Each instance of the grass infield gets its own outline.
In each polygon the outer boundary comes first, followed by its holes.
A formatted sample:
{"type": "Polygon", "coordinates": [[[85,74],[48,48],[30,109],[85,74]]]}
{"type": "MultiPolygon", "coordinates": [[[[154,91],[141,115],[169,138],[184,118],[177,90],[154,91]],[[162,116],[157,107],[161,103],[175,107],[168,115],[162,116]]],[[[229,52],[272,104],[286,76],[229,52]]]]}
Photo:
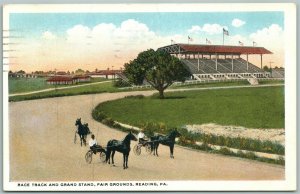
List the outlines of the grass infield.
{"type": "Polygon", "coordinates": [[[63,87],[77,85],[85,84],[89,83],[106,81],[108,79],[100,78],[91,78],[91,81],[87,82],[84,82],[71,85],[56,85],[58,86],[47,84],[47,81],[46,83],[47,78],[23,78],[9,77],[8,81],[9,85],[9,93],[11,94],[15,93],[28,92],[46,89],[48,88],[63,87]]]}
{"type": "Polygon", "coordinates": [[[166,99],[158,99],[156,95],[149,97],[142,97],[144,96],[126,98],[113,101],[106,102],[98,105],[95,111],[101,111],[114,120],[124,123],[136,126],[142,126],[149,122],[158,123],[164,123],[168,128],[175,127],[181,127],[187,124],[193,124],[214,123],[222,125],[229,125],[242,126],[252,128],[284,128],[284,86],[277,86],[275,87],[251,88],[221,89],[217,90],[192,91],[178,92],[170,92],[166,93],[166,99]]]}

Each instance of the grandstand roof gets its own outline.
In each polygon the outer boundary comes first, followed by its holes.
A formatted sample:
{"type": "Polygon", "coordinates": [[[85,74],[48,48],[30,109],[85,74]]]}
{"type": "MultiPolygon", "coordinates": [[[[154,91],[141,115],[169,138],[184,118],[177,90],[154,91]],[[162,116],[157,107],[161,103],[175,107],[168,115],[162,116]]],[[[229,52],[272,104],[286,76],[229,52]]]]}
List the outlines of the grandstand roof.
{"type": "Polygon", "coordinates": [[[218,45],[211,45],[181,44],[173,44],[167,46],[158,48],[158,50],[162,50],[166,51],[171,54],[180,54],[178,53],[185,54],[189,54],[193,53],[194,54],[198,53],[203,54],[235,54],[233,55],[239,54],[237,55],[246,54],[272,54],[272,52],[268,50],[263,47],[238,46],[218,45]]]}

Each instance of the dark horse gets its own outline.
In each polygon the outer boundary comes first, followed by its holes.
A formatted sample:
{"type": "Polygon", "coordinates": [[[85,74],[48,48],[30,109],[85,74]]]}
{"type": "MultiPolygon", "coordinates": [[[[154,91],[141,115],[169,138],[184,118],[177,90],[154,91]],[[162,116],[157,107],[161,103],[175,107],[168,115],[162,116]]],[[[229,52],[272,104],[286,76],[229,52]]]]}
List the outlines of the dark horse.
{"type": "Polygon", "coordinates": [[[74,144],[76,141],[76,133],[79,135],[81,143],[81,147],[83,142],[86,147],[86,140],[87,134],[90,134],[90,132],[87,122],[86,124],[82,124],[81,122],[81,118],[80,118],[76,120],[75,125],[76,126],[78,127],[77,130],[75,133],[74,144]]]}
{"type": "Polygon", "coordinates": [[[169,134],[165,136],[161,135],[156,135],[152,137],[150,137],[151,143],[151,150],[153,151],[153,155],[159,156],[157,152],[159,144],[165,145],[170,147],[170,157],[173,158],[174,158],[173,152],[174,150],[175,139],[176,137],[180,137],[182,135],[175,129],[173,129],[169,134]]]}
{"type": "Polygon", "coordinates": [[[113,165],[114,163],[114,157],[115,151],[117,151],[121,153],[123,153],[123,167],[124,169],[128,168],[128,159],[130,151],[130,146],[131,140],[137,141],[137,139],[131,132],[129,133],[128,133],[124,139],[125,140],[119,141],[114,139],[109,141],[108,141],[107,145],[106,158],[106,163],[108,162],[110,165],[110,157],[111,155],[112,163],[113,165]]]}

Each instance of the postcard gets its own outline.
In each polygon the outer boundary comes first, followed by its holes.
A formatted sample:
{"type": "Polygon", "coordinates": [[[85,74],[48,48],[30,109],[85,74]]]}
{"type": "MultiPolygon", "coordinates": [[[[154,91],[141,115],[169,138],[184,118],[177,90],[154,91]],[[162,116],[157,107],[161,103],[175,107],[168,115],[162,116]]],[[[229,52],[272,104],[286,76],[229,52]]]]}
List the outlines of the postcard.
{"type": "Polygon", "coordinates": [[[4,191],[291,191],[296,190],[296,5],[291,3],[264,3],[260,4],[222,3],[191,3],[103,4],[9,4],[3,7],[3,116],[3,169],[4,191]]]}

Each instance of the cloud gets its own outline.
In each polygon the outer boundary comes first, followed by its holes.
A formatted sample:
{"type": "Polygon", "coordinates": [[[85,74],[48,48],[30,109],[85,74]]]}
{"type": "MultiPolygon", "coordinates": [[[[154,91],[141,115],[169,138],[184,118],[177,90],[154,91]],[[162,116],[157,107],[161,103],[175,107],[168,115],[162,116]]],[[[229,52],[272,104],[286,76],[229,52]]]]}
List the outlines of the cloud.
{"type": "MultiPolygon", "coordinates": [[[[187,33],[180,34],[160,35],[151,30],[147,25],[136,20],[131,19],[122,21],[119,25],[111,23],[100,23],[94,26],[87,26],[79,24],[71,27],[61,36],[57,36],[48,30],[41,35],[44,40],[56,39],[53,41],[39,41],[41,40],[30,41],[21,49],[16,50],[22,50],[22,56],[20,61],[14,63],[28,64],[28,68],[37,69],[39,66],[42,70],[47,64],[47,68],[67,70],[72,70],[72,68],[81,68],[93,70],[96,68],[101,69],[105,69],[112,66],[117,69],[122,66],[127,62],[135,58],[138,53],[150,48],[156,49],[170,44],[172,40],[178,43],[187,43],[187,39],[188,35],[194,39],[193,44],[205,43],[205,38],[207,38],[214,44],[221,44],[223,28],[228,29],[227,27],[219,24],[204,24],[201,26],[195,25],[185,32],[187,33]],[[196,36],[196,33],[205,33],[205,36],[196,36]],[[32,64],[40,64],[33,67],[29,66],[32,64]]],[[[248,35],[233,34],[225,37],[225,44],[238,45],[238,41],[243,42],[245,46],[252,46],[252,41],[256,42],[257,46],[261,46],[273,52],[274,55],[264,56],[264,64],[270,60],[266,57],[283,59],[283,30],[278,24],[273,24],[248,35]]],[[[280,66],[284,62],[275,64],[280,66]]]]}
{"type": "Polygon", "coordinates": [[[241,42],[245,45],[243,46],[250,46],[248,45],[253,43],[248,39],[248,38],[238,34],[237,35],[229,36],[229,44],[232,45],[236,46],[240,46],[239,42],[241,42]]]}
{"type": "Polygon", "coordinates": [[[187,31],[190,33],[197,33],[201,31],[201,27],[196,25],[194,26],[193,26],[187,31]]]}
{"type": "MultiPolygon", "coordinates": [[[[181,35],[167,36],[158,36],[155,32],[151,31],[147,25],[136,20],[130,19],[122,21],[119,26],[112,23],[100,23],[94,26],[88,26],[80,24],[73,26],[66,30],[62,37],[56,37],[57,41],[53,42],[47,42],[37,41],[34,45],[32,41],[28,46],[31,45],[30,49],[26,49],[26,56],[35,56],[33,62],[33,57],[25,57],[22,63],[45,64],[54,68],[54,66],[58,69],[63,69],[61,65],[65,63],[65,69],[79,67],[79,66],[92,69],[95,67],[105,69],[113,65],[115,68],[123,66],[125,62],[133,59],[142,51],[151,48],[156,49],[159,47],[169,44],[171,39],[179,42],[183,39],[181,35]],[[72,64],[72,66],[68,67],[66,65],[68,64],[72,64]],[[85,67],[86,63],[91,65],[85,67]]],[[[45,36],[49,39],[55,37],[51,32],[47,32],[45,36]]]]}
{"type": "MultiPolygon", "coordinates": [[[[257,44],[256,46],[260,47],[264,47],[274,53],[270,55],[264,55],[263,60],[264,65],[269,65],[268,63],[271,61],[275,62],[274,65],[279,66],[284,66],[284,32],[282,28],[277,24],[273,24],[269,26],[261,29],[260,29],[253,33],[247,36],[237,35],[231,36],[229,42],[230,40],[229,44],[236,45],[238,45],[238,41],[239,41],[243,42],[245,46],[252,46],[253,44],[253,40],[257,44]]],[[[256,64],[260,64],[260,60],[256,58],[256,64]]],[[[252,56],[254,59],[255,61],[255,56],[252,56]]]]}
{"type": "Polygon", "coordinates": [[[237,28],[243,26],[246,22],[236,18],[232,20],[232,26],[237,27],[237,28]]]}
{"type": "Polygon", "coordinates": [[[204,32],[208,34],[209,35],[219,34],[223,33],[223,29],[224,27],[227,31],[228,27],[226,26],[222,26],[219,24],[205,24],[202,26],[195,25],[193,26],[189,29],[188,30],[189,33],[197,33],[204,32]]]}
{"type": "Polygon", "coordinates": [[[269,42],[270,40],[274,40],[272,41],[276,42],[280,40],[283,40],[283,29],[277,24],[272,24],[270,26],[257,31],[254,33],[250,34],[250,36],[249,37],[254,40],[265,42],[269,42]],[[274,41],[275,40],[277,41],[274,41]]]}
{"type": "Polygon", "coordinates": [[[91,31],[89,27],[81,25],[77,25],[71,28],[66,31],[67,34],[67,38],[66,38],[68,42],[77,43],[79,43],[86,42],[88,38],[91,34],[91,31]]]}
{"type": "Polygon", "coordinates": [[[43,31],[42,38],[48,40],[52,40],[56,39],[56,37],[53,33],[49,31],[45,31],[44,33],[43,31]]]}

